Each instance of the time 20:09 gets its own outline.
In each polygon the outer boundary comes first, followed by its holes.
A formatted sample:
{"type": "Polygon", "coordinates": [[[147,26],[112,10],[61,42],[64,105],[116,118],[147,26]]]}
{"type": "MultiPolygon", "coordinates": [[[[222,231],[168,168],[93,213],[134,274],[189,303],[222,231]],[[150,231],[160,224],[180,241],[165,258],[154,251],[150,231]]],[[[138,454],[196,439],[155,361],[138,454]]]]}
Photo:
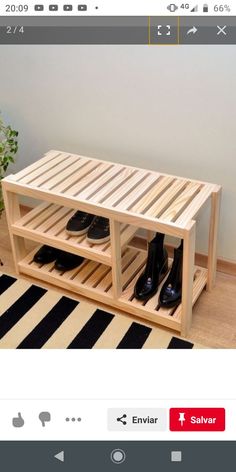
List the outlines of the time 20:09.
{"type": "Polygon", "coordinates": [[[6,5],[6,12],[24,12],[28,11],[28,5],[18,4],[20,5],[11,4],[12,5],[7,4],[9,5],[6,5]]]}

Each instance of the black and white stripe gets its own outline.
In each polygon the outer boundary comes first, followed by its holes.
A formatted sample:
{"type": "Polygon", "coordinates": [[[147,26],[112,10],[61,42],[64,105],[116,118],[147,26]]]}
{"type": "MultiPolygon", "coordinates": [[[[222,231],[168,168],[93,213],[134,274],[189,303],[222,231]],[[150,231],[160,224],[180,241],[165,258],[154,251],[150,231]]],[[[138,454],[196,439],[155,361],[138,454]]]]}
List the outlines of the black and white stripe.
{"type": "Polygon", "coordinates": [[[17,279],[8,275],[0,274],[0,348],[5,349],[87,349],[96,348],[131,349],[152,348],[183,349],[202,348],[200,346],[174,336],[168,330],[152,327],[132,320],[130,316],[115,314],[99,309],[93,304],[75,300],[52,290],[48,290],[21,279],[17,279]]]}

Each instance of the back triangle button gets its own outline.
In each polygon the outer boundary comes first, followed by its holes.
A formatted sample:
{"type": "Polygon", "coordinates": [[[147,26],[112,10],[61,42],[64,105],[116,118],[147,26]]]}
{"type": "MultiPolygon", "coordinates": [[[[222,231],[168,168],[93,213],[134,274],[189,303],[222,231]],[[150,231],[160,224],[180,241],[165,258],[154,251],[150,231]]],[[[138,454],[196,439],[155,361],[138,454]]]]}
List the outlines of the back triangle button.
{"type": "Polygon", "coordinates": [[[65,458],[65,454],[64,451],[61,451],[55,455],[54,454],[54,458],[55,458],[60,461],[63,462],[64,462],[65,458]]]}

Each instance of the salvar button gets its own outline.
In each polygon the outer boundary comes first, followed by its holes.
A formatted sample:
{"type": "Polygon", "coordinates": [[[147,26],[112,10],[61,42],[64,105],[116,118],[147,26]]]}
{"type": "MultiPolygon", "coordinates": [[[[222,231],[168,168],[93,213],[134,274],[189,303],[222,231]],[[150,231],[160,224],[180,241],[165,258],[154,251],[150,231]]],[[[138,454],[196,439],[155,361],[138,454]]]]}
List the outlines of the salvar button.
{"type": "Polygon", "coordinates": [[[164,409],[160,409],[148,408],[147,409],[139,408],[132,409],[128,408],[127,409],[123,408],[124,409],[108,409],[108,429],[112,431],[165,431],[167,428],[167,422],[168,410],[164,409]]]}
{"type": "Polygon", "coordinates": [[[207,431],[211,432],[214,431],[225,431],[226,419],[226,413],[224,408],[170,408],[169,421],[170,431],[180,431],[184,432],[189,431],[200,431],[198,432],[207,431]]]}

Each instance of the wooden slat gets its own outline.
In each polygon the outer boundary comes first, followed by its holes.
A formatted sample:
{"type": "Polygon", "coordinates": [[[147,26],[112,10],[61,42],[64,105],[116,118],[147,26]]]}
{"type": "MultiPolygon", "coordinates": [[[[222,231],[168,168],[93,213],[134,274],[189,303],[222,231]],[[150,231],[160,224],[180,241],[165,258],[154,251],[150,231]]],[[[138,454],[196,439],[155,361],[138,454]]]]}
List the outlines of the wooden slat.
{"type": "MultiPolygon", "coordinates": [[[[78,196],[86,187],[92,183],[96,183],[100,177],[105,176],[106,173],[110,170],[112,166],[109,164],[102,164],[100,165],[95,167],[93,171],[81,178],[72,186],[67,190],[61,190],[66,196],[68,195],[75,196],[79,198],[78,196]]],[[[58,193],[58,189],[55,188],[54,191],[55,189],[58,193]]]]}
{"type": "Polygon", "coordinates": [[[46,202],[39,205],[27,213],[17,221],[17,224],[21,226],[25,226],[26,225],[36,217],[43,213],[45,209],[49,209],[48,208],[53,206],[53,204],[51,203],[46,202]]]}
{"type": "Polygon", "coordinates": [[[197,194],[189,204],[186,209],[182,212],[181,213],[175,221],[176,224],[184,225],[189,221],[195,218],[195,217],[201,208],[204,204],[209,198],[214,190],[215,186],[216,185],[212,185],[208,184],[204,185],[200,192],[197,194]]]}
{"type": "Polygon", "coordinates": [[[117,177],[113,179],[103,187],[102,186],[101,190],[92,195],[92,201],[95,202],[99,202],[101,203],[107,200],[110,196],[110,195],[115,193],[119,187],[125,183],[126,187],[126,191],[130,186],[134,185],[134,175],[138,173],[134,171],[131,172],[130,169],[128,173],[126,169],[122,169],[122,172],[120,171],[117,177]],[[132,175],[133,177],[131,180],[132,175]]]}
{"type": "Polygon", "coordinates": [[[128,209],[133,212],[142,213],[146,213],[148,208],[152,205],[154,205],[159,196],[161,196],[165,190],[166,191],[174,182],[174,181],[172,177],[165,177],[163,178],[161,177],[154,186],[155,187],[152,187],[150,191],[144,193],[143,197],[138,199],[134,206],[129,204],[127,208],[128,209]]]}
{"type": "Polygon", "coordinates": [[[66,165],[66,161],[70,158],[70,154],[59,154],[59,155],[55,157],[51,160],[47,162],[41,167],[36,169],[20,179],[19,178],[19,183],[30,185],[28,184],[34,185],[34,181],[38,179],[39,177],[44,176],[48,171],[52,170],[56,172],[57,166],[61,163],[65,163],[66,165]]]}
{"type": "Polygon", "coordinates": [[[84,270],[85,266],[87,266],[88,265],[90,261],[86,259],[84,259],[84,260],[81,264],[81,265],[76,267],[76,268],[70,270],[60,274],[64,277],[62,278],[65,280],[73,280],[80,271],[84,270]]]}
{"type": "Polygon", "coordinates": [[[40,171],[40,168],[44,168],[42,167],[55,159],[53,158],[55,158],[61,154],[63,154],[59,151],[51,150],[44,155],[44,157],[39,159],[20,171],[16,173],[14,177],[15,177],[16,181],[18,181],[24,177],[31,174],[31,172],[35,171],[36,170],[40,171]]]}
{"type": "Polygon", "coordinates": [[[87,286],[92,288],[97,286],[99,282],[99,281],[103,280],[106,275],[111,271],[110,267],[100,264],[97,269],[93,272],[86,282],[86,286],[87,286]]]}
{"type": "Polygon", "coordinates": [[[51,190],[58,193],[62,192],[62,193],[67,191],[72,187],[77,185],[79,189],[80,182],[83,178],[84,177],[90,174],[91,172],[100,167],[100,164],[96,161],[91,160],[87,162],[84,164],[81,160],[82,167],[81,165],[82,168],[79,167],[79,162],[78,164],[78,168],[73,171],[73,165],[72,168],[72,174],[67,176],[66,178],[62,180],[57,177],[57,178],[52,185],[50,189],[51,190]]]}
{"type": "MultiPolygon", "coordinates": [[[[84,191],[81,191],[76,194],[77,197],[82,199],[84,200],[92,198],[92,195],[96,195],[97,191],[99,193],[100,191],[105,189],[107,185],[111,182],[115,186],[117,176],[119,180],[120,173],[124,170],[123,169],[121,165],[115,165],[109,169],[105,174],[99,177],[89,185],[88,185],[84,191]]],[[[96,197],[95,199],[95,200],[97,201],[96,197]]]]}
{"type": "Polygon", "coordinates": [[[133,305],[132,301],[127,301],[124,299],[118,301],[120,308],[127,311],[132,314],[140,318],[148,320],[156,324],[162,325],[174,330],[180,332],[181,328],[180,320],[175,319],[171,316],[167,315],[165,311],[160,309],[159,311],[153,310],[148,310],[143,306],[138,307],[133,305]]]}
{"type": "MultiPolygon", "coordinates": [[[[96,290],[102,293],[106,293],[108,288],[110,288],[112,285],[112,274],[111,270],[110,270],[97,285],[96,288],[96,290]]],[[[110,296],[112,296],[112,289],[110,292],[110,296]]]]}
{"type": "Polygon", "coordinates": [[[185,188],[187,184],[186,181],[182,180],[176,180],[155,202],[146,212],[145,210],[145,216],[160,217],[161,215],[168,207],[179,195],[185,188]]]}
{"type": "Polygon", "coordinates": [[[146,176],[145,180],[141,180],[141,182],[132,190],[125,197],[125,195],[116,202],[116,200],[114,203],[110,200],[103,203],[110,206],[111,205],[120,210],[127,210],[127,209],[132,207],[145,196],[150,193],[155,184],[157,184],[161,178],[158,174],[154,174],[152,173],[146,176]]]}
{"type": "MultiPolygon", "coordinates": [[[[114,191],[109,195],[101,200],[102,203],[107,206],[116,206],[116,204],[124,199],[127,195],[128,193],[130,197],[130,192],[134,187],[136,191],[138,194],[139,183],[141,179],[142,182],[147,173],[143,172],[139,172],[139,173],[133,171],[131,175],[131,172],[126,178],[124,175],[123,181],[122,179],[118,188],[114,188],[114,191]]],[[[144,182],[143,185],[145,185],[144,182]]],[[[126,173],[127,175],[127,170],[126,173]]]]}
{"type": "Polygon", "coordinates": [[[99,266],[99,264],[98,263],[93,261],[89,261],[89,263],[82,268],[73,280],[83,284],[85,283],[86,279],[88,279],[99,266]]]}
{"type": "MultiPolygon", "coordinates": [[[[74,182],[78,175],[79,172],[80,176],[84,171],[89,171],[87,166],[91,165],[91,161],[90,159],[80,158],[82,159],[77,159],[74,164],[71,164],[70,167],[65,170],[65,172],[61,172],[59,177],[58,175],[57,175],[51,178],[49,182],[48,182],[43,185],[43,188],[47,189],[52,190],[62,184],[64,188],[72,179],[74,184],[74,182]]],[[[95,165],[93,161],[93,169],[95,165]]]]}
{"type": "Polygon", "coordinates": [[[161,220],[164,221],[175,221],[177,218],[181,213],[188,205],[192,200],[199,192],[201,190],[201,186],[199,184],[189,183],[187,187],[185,189],[167,209],[161,216],[161,220]]]}
{"type": "Polygon", "coordinates": [[[31,181],[28,183],[30,183],[36,187],[50,188],[51,184],[51,180],[50,179],[56,178],[60,178],[61,180],[61,172],[68,170],[73,164],[78,162],[79,158],[76,156],[71,156],[67,157],[55,165],[50,169],[47,169],[46,171],[39,175],[31,181]]]}
{"type": "MultiPolygon", "coordinates": [[[[47,208],[41,213],[33,218],[33,220],[29,221],[24,227],[28,229],[35,229],[45,221],[47,221],[48,222],[51,217],[61,208],[59,205],[51,205],[47,208]]],[[[21,226],[21,222],[19,220],[18,225],[19,226],[21,226]]]]}
{"type": "Polygon", "coordinates": [[[51,216],[46,218],[44,217],[40,223],[38,224],[36,228],[34,227],[39,232],[46,233],[49,229],[53,228],[54,232],[55,231],[55,227],[57,223],[61,221],[63,217],[63,222],[67,223],[68,217],[69,212],[70,214],[70,209],[69,209],[65,207],[58,207],[51,216]]]}
{"type": "MultiPolygon", "coordinates": [[[[46,235],[52,235],[56,238],[57,236],[61,237],[61,232],[65,233],[65,228],[68,221],[72,216],[74,214],[74,210],[70,210],[69,208],[61,207],[61,209],[57,214],[58,218],[56,222],[54,222],[53,226],[49,227],[44,232],[48,234],[46,235]]],[[[81,235],[80,240],[82,237],[81,235]]],[[[77,243],[77,238],[76,241],[77,243]]]]}

